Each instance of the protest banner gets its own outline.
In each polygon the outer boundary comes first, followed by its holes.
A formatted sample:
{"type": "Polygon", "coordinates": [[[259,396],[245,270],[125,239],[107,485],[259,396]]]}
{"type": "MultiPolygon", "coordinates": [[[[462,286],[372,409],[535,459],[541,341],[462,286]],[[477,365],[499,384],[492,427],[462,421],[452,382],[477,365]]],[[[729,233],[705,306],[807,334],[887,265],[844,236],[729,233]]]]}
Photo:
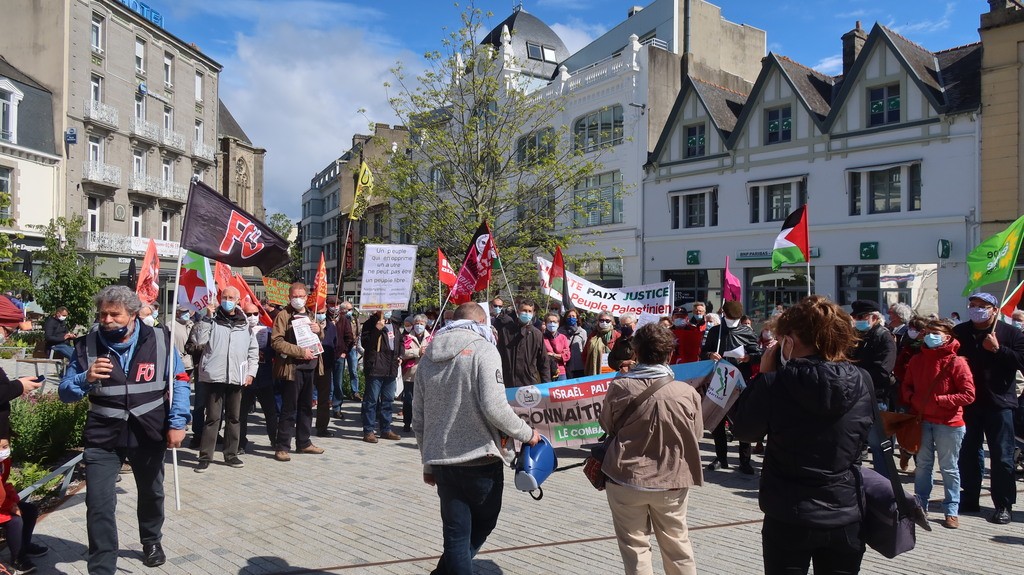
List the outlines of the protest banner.
{"type": "Polygon", "coordinates": [[[365,249],[360,298],[360,309],[365,310],[402,310],[408,307],[412,291],[416,259],[416,245],[386,245],[366,244],[365,249]]]}
{"type": "MultiPolygon", "coordinates": [[[[598,421],[604,399],[610,383],[619,374],[610,373],[550,383],[506,389],[506,397],[516,414],[550,440],[554,446],[570,447],[597,442],[604,432],[598,421]]],[[[678,380],[695,387],[702,396],[702,413],[705,430],[712,430],[720,423],[737,399],[745,384],[739,370],[727,362],[702,361],[669,366],[678,380]]]]}
{"type": "MultiPolygon", "coordinates": [[[[606,288],[588,281],[566,270],[566,290],[574,307],[581,311],[596,312],[606,312],[618,317],[625,313],[632,313],[638,316],[643,313],[659,316],[671,314],[674,291],[674,285],[672,281],[621,288],[606,288]]],[[[550,273],[553,262],[537,256],[541,293],[561,302],[561,294],[550,286],[550,273]]]]}
{"type": "Polygon", "coordinates": [[[266,298],[269,303],[280,306],[287,305],[290,285],[288,282],[283,281],[267,277],[263,277],[263,282],[266,292],[266,298]]]}

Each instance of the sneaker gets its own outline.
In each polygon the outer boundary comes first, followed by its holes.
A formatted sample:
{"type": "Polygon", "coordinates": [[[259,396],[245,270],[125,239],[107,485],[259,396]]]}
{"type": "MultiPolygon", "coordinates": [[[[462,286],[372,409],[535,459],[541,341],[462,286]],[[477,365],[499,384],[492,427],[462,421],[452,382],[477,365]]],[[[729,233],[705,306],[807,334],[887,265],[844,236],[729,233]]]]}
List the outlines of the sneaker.
{"type": "Polygon", "coordinates": [[[375,434],[371,432],[363,436],[363,441],[369,443],[378,443],[378,439],[375,434]]]}
{"type": "Polygon", "coordinates": [[[276,461],[286,462],[291,460],[290,456],[287,451],[281,450],[276,450],[274,457],[276,461]]]}
{"type": "Polygon", "coordinates": [[[47,554],[49,550],[47,546],[42,544],[32,543],[27,545],[23,552],[26,556],[31,557],[39,557],[43,556],[47,554]]]}
{"type": "Polygon", "coordinates": [[[203,473],[207,471],[210,466],[210,462],[205,460],[200,460],[194,470],[194,472],[199,473],[203,473]]]}
{"type": "Polygon", "coordinates": [[[947,515],[944,519],[943,523],[942,523],[945,528],[952,529],[957,529],[959,526],[959,521],[957,516],[951,516],[947,515]]]}
{"type": "Polygon", "coordinates": [[[396,441],[402,439],[401,435],[389,430],[379,436],[383,439],[396,441]]]}
{"type": "Polygon", "coordinates": [[[705,471],[712,472],[721,469],[729,469],[729,464],[720,462],[717,458],[709,463],[705,468],[705,471]]]}
{"type": "Polygon", "coordinates": [[[36,572],[37,568],[28,558],[24,558],[19,561],[13,561],[12,566],[14,569],[14,575],[28,574],[36,572]]]}
{"type": "Polygon", "coordinates": [[[357,394],[353,394],[352,399],[353,401],[357,401],[359,402],[363,401],[363,397],[360,394],[356,393],[357,394]]]}
{"type": "Polygon", "coordinates": [[[231,467],[236,468],[243,468],[245,463],[236,456],[230,456],[225,458],[225,464],[231,467]]]}
{"type": "Polygon", "coordinates": [[[989,522],[1003,525],[1011,523],[1012,519],[1011,513],[1009,508],[997,508],[993,514],[988,520],[989,522]]]}
{"type": "Polygon", "coordinates": [[[310,454],[320,454],[324,453],[324,449],[315,445],[311,444],[307,446],[298,450],[299,453],[310,454]]]}

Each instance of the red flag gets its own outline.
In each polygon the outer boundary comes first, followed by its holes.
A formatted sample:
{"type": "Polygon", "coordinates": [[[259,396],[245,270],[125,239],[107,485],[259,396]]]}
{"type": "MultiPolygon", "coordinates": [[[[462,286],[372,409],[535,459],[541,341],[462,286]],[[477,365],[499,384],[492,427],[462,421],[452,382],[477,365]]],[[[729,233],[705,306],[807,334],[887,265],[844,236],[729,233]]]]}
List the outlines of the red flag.
{"type": "Polygon", "coordinates": [[[553,257],[552,264],[549,275],[549,283],[550,289],[559,293],[562,302],[562,306],[565,311],[574,310],[575,307],[568,293],[568,281],[565,268],[564,259],[559,246],[558,246],[553,257]]]}
{"type": "Polygon", "coordinates": [[[257,307],[260,314],[260,319],[261,323],[268,327],[272,327],[273,322],[268,313],[261,304],[259,300],[248,284],[240,273],[234,273],[231,278],[232,282],[231,284],[238,289],[241,295],[239,305],[250,303],[257,307]]]}
{"type": "Polygon", "coordinates": [[[1001,310],[1002,314],[1007,317],[1011,317],[1013,313],[1017,308],[1024,293],[1024,280],[1012,291],[1002,305],[1001,310]]]}
{"type": "Polygon", "coordinates": [[[450,288],[452,288],[456,285],[457,277],[447,258],[443,253],[439,247],[438,249],[438,271],[439,281],[450,288]]]}
{"type": "Polygon", "coordinates": [[[468,248],[466,257],[457,277],[456,284],[451,288],[450,301],[457,305],[471,301],[474,292],[486,289],[490,282],[493,261],[497,256],[490,229],[485,220],[479,226],[468,248]]]}
{"type": "Polygon", "coordinates": [[[733,275],[729,269],[729,257],[727,255],[724,273],[724,285],[723,294],[725,301],[741,301],[741,283],[737,276],[733,275]]]}
{"type": "Polygon", "coordinates": [[[324,254],[322,251],[317,273],[314,278],[312,289],[312,307],[315,312],[325,308],[326,304],[327,290],[327,275],[324,254]]]}
{"type": "Polygon", "coordinates": [[[137,294],[142,302],[148,305],[152,304],[158,298],[159,290],[158,277],[159,279],[159,261],[157,256],[156,245],[154,240],[150,238],[136,287],[137,294]]]}
{"type": "Polygon", "coordinates": [[[218,292],[218,293],[225,288],[233,284],[231,267],[229,265],[219,262],[215,262],[214,271],[214,278],[218,292]]]}

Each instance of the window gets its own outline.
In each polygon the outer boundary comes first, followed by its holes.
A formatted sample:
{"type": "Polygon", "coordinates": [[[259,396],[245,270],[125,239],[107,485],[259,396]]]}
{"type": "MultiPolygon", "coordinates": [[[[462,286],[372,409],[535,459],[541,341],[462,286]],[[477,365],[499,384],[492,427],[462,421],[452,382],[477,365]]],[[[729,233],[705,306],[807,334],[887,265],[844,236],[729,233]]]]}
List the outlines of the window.
{"type": "Polygon", "coordinates": [[[0,89],[0,140],[16,143],[17,112],[17,101],[16,96],[13,92],[0,89]]]}
{"type": "MultiPolygon", "coordinates": [[[[7,194],[13,205],[13,200],[12,193],[13,189],[12,182],[12,169],[7,167],[0,166],[0,194],[7,194]]],[[[6,206],[0,209],[0,219],[5,220],[9,219],[11,217],[10,206],[6,206]]]]}
{"type": "Polygon", "coordinates": [[[203,121],[199,119],[195,119],[195,129],[194,138],[196,143],[202,143],[203,139],[203,121]]]}
{"type": "Polygon", "coordinates": [[[170,53],[165,53],[163,61],[163,73],[164,83],[166,87],[173,87],[173,57],[170,53]]]}
{"type": "Polygon", "coordinates": [[[782,304],[787,308],[801,301],[808,294],[808,284],[815,286],[815,267],[810,268],[811,276],[808,280],[808,267],[802,264],[800,266],[784,267],[775,272],[771,267],[755,268],[747,268],[741,282],[750,288],[744,290],[749,299],[744,311],[756,323],[771,316],[777,304],[782,304]]]}
{"type": "Polygon", "coordinates": [[[173,109],[168,106],[164,106],[163,117],[163,129],[168,132],[173,131],[173,109]]]}
{"type": "Polygon", "coordinates": [[[195,98],[197,102],[203,102],[203,85],[204,77],[201,72],[197,71],[195,74],[195,98]]]}
{"type": "Polygon", "coordinates": [[[921,210],[921,166],[920,163],[909,165],[909,192],[908,211],[917,211],[921,210]]]}
{"type": "Polygon", "coordinates": [[[900,167],[870,172],[868,180],[869,187],[868,191],[869,197],[868,204],[870,213],[888,213],[901,211],[901,193],[902,171],[900,167]]]}
{"type": "Polygon", "coordinates": [[[587,115],[577,120],[574,124],[574,132],[576,149],[581,149],[585,152],[590,152],[604,146],[621,144],[623,140],[623,109],[621,105],[616,105],[587,115]]]}
{"type": "Polygon", "coordinates": [[[173,183],[173,161],[166,158],[162,160],[162,180],[165,184],[169,184],[173,183]]]}
{"type": "Polygon", "coordinates": [[[538,190],[531,198],[520,197],[520,202],[516,209],[516,215],[517,221],[527,221],[533,219],[539,214],[546,218],[554,217],[556,207],[554,191],[550,188],[543,191],[538,190]]]}
{"type": "Polygon", "coordinates": [[[905,211],[917,211],[922,209],[922,179],[920,162],[909,162],[901,165],[895,165],[851,171],[849,183],[850,199],[850,215],[862,215],[865,205],[869,214],[894,213],[905,211]]]}
{"type": "Polygon", "coordinates": [[[139,38],[136,38],[135,47],[135,64],[136,72],[143,75],[146,73],[145,66],[145,62],[146,42],[139,38]]]}
{"type": "Polygon", "coordinates": [[[142,218],[143,210],[141,206],[137,205],[132,205],[131,228],[131,237],[142,237],[142,218]]]}
{"type": "Polygon", "coordinates": [[[145,151],[141,149],[137,148],[132,151],[133,157],[133,173],[136,178],[144,177],[146,174],[145,151]]]}
{"type": "Polygon", "coordinates": [[[772,181],[750,186],[750,222],[752,223],[784,221],[791,212],[806,203],[806,180],[801,178],[784,181],[772,181]]]}
{"type": "Polygon", "coordinates": [[[90,41],[92,51],[98,54],[103,54],[103,36],[104,18],[97,14],[93,14],[91,24],[90,41]]]}
{"type": "Polygon", "coordinates": [[[96,75],[92,75],[90,85],[90,97],[92,102],[102,102],[102,78],[96,75]]]}
{"type": "Polygon", "coordinates": [[[706,190],[670,195],[671,229],[696,228],[717,226],[718,220],[717,188],[706,190]]]}
{"type": "Polygon", "coordinates": [[[435,192],[439,192],[447,190],[451,188],[449,181],[448,176],[444,168],[440,165],[436,165],[431,168],[430,175],[430,180],[432,188],[435,192]]]}
{"type": "Polygon", "coordinates": [[[192,179],[196,181],[203,182],[203,172],[202,168],[198,167],[193,167],[193,174],[192,179]]]}
{"type": "Polygon", "coordinates": [[[557,63],[556,54],[554,48],[529,42],[527,44],[527,55],[530,60],[534,60],[557,63]]]}
{"type": "Polygon", "coordinates": [[[91,163],[98,164],[103,162],[103,139],[98,136],[89,136],[88,141],[88,148],[89,160],[91,163]]]}
{"type": "Polygon", "coordinates": [[[686,148],[685,157],[688,158],[704,156],[706,152],[705,143],[705,124],[697,124],[699,125],[687,126],[685,129],[685,135],[686,139],[685,144],[686,148]]]}
{"type": "Polygon", "coordinates": [[[899,83],[868,89],[868,114],[870,127],[896,123],[900,122],[900,86],[899,83]]]}
{"type": "Polygon", "coordinates": [[[839,305],[848,305],[857,300],[862,299],[878,302],[882,309],[888,309],[892,304],[900,302],[910,305],[916,313],[926,317],[932,313],[939,313],[938,300],[934,295],[938,287],[937,278],[938,264],[901,264],[877,265],[837,266],[839,285],[839,305]]]}
{"type": "Polygon", "coordinates": [[[91,196],[87,198],[87,208],[86,223],[88,232],[98,232],[100,225],[100,203],[98,198],[91,196]]]}
{"type": "Polygon", "coordinates": [[[574,201],[578,211],[575,215],[575,227],[582,227],[618,223],[622,223],[623,219],[621,173],[618,170],[588,177],[574,187],[574,201]]]}
{"type": "Polygon", "coordinates": [[[531,164],[540,160],[553,154],[555,146],[554,139],[554,130],[550,128],[546,128],[542,130],[520,138],[517,144],[517,158],[519,163],[524,164],[531,164]]]}
{"type": "Polygon", "coordinates": [[[145,120],[146,114],[146,106],[145,97],[141,94],[135,94],[135,102],[134,111],[136,120],[145,120]]]}
{"type": "Polygon", "coordinates": [[[601,260],[589,260],[581,262],[577,267],[576,273],[586,279],[603,287],[607,287],[611,288],[623,286],[622,277],[622,259],[619,257],[611,257],[601,260]]]}
{"type": "Polygon", "coordinates": [[[171,241],[171,226],[173,217],[173,213],[168,210],[161,210],[161,228],[160,239],[164,241],[171,241]]]}
{"type": "Polygon", "coordinates": [[[766,144],[771,144],[790,141],[792,124],[791,115],[791,106],[784,107],[766,111],[766,144]]]}

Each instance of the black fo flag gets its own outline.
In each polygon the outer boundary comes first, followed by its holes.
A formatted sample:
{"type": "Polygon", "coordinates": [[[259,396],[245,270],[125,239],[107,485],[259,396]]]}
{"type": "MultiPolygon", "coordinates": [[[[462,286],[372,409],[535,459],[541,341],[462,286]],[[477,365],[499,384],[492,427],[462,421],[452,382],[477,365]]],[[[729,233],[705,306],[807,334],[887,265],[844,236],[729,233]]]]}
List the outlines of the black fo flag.
{"type": "Polygon", "coordinates": [[[191,185],[183,225],[181,247],[214,260],[233,266],[256,266],[265,275],[289,262],[288,242],[256,218],[201,182],[193,181],[191,185]]]}

